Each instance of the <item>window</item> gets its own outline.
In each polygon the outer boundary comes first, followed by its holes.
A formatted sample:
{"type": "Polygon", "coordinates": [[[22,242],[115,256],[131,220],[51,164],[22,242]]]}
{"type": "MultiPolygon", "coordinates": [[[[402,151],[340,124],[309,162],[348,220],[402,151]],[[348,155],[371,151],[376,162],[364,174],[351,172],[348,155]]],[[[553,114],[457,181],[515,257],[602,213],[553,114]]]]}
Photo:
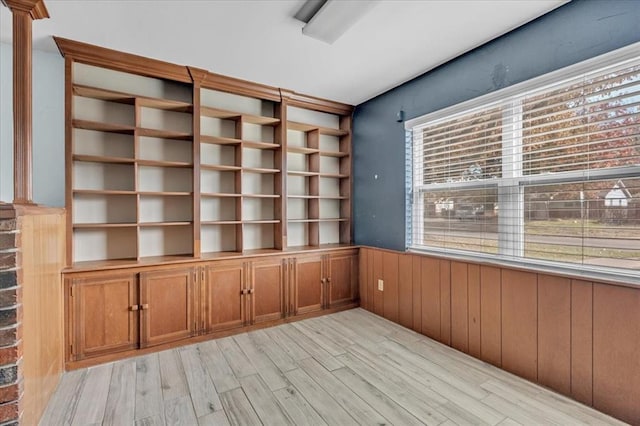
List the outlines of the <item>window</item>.
{"type": "Polygon", "coordinates": [[[558,72],[407,122],[410,159],[408,174],[409,203],[408,246],[413,249],[490,257],[500,260],[554,267],[580,266],[580,270],[620,274],[636,277],[640,276],[640,57],[633,58],[631,48],[558,72]],[[617,64],[602,66],[613,56],[617,57],[617,64]]]}

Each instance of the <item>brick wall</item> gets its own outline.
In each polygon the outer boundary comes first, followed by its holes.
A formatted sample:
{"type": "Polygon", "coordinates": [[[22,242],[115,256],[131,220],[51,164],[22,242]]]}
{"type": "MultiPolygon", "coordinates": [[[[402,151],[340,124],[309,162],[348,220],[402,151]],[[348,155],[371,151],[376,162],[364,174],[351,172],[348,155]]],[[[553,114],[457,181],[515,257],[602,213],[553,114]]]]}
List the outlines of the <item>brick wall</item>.
{"type": "Polygon", "coordinates": [[[15,211],[6,205],[0,205],[0,425],[17,425],[20,417],[20,401],[22,394],[21,366],[22,354],[21,294],[20,251],[20,235],[15,211]]]}

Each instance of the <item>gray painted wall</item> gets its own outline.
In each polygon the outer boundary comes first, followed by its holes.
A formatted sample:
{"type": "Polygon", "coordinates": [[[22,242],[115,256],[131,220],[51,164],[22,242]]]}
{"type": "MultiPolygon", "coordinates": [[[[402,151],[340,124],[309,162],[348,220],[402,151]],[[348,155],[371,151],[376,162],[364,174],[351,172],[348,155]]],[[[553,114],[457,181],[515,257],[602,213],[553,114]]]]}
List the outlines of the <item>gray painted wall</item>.
{"type": "Polygon", "coordinates": [[[632,43],[640,41],[640,0],[575,0],[534,21],[358,106],[354,116],[353,151],[354,185],[353,200],[355,243],[398,250],[405,250],[405,136],[403,123],[396,123],[396,115],[399,110],[405,110],[405,119],[411,119],[596,56],[632,43]]]}
{"type": "MultiPolygon", "coordinates": [[[[33,56],[33,194],[34,202],[47,206],[64,207],[64,59],[57,53],[34,51],[33,56]]],[[[13,198],[13,154],[12,89],[12,48],[10,44],[0,43],[0,201],[11,202],[13,198]]]]}

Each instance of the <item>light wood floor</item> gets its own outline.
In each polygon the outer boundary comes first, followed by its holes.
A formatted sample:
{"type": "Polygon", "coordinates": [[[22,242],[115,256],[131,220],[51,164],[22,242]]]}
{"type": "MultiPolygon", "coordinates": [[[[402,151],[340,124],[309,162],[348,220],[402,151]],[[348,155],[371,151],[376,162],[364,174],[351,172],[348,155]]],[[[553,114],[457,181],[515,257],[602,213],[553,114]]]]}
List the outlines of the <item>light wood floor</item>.
{"type": "Polygon", "coordinates": [[[610,417],[449,348],[361,309],[344,312],[215,340],[72,372],[65,374],[43,417],[41,425],[133,425],[255,425],[382,425],[455,424],[528,425],[621,424],[610,417]]]}

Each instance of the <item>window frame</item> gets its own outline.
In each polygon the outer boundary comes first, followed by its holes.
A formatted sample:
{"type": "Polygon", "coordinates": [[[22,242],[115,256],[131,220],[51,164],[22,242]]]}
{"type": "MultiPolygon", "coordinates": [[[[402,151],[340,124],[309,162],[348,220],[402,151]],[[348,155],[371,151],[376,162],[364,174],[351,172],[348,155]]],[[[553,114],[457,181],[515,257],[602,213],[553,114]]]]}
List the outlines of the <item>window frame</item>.
{"type": "MultiPolygon", "coordinates": [[[[640,59],[640,42],[638,42],[578,63],[442,109],[405,121],[406,175],[405,187],[406,207],[406,251],[427,254],[450,259],[517,268],[597,280],[640,285],[640,270],[596,266],[574,263],[553,261],[524,257],[524,209],[516,208],[509,211],[520,211],[521,218],[513,217],[508,225],[502,220],[498,225],[499,254],[492,254],[449,248],[412,246],[412,235],[424,229],[424,211],[420,210],[414,217],[413,208],[417,195],[439,189],[486,188],[497,186],[499,191],[503,188],[510,188],[510,192],[518,191],[518,201],[511,201],[510,207],[523,205],[524,187],[544,184],[554,184],[567,182],[588,181],[606,178],[640,177],[640,166],[619,167],[614,171],[607,169],[583,170],[564,172],[559,176],[551,174],[522,175],[522,128],[514,121],[514,128],[503,124],[503,133],[513,133],[502,141],[510,141],[516,144],[502,144],[502,177],[495,182],[486,180],[450,183],[421,185],[416,191],[414,183],[422,171],[413,169],[413,130],[427,124],[433,125],[439,121],[449,120],[460,114],[471,114],[475,111],[489,108],[493,105],[504,105],[520,101],[533,92],[568,82],[594,72],[606,72],[607,68],[619,67],[624,63],[640,59]],[[517,233],[512,231],[504,232],[507,226],[513,230],[514,220],[521,231],[517,233]],[[502,236],[519,237],[502,245],[502,236]],[[512,163],[503,161],[508,156],[521,159],[512,163]],[[505,163],[520,165],[509,170],[505,163]]],[[[506,202],[499,196],[499,203],[506,202]]],[[[508,113],[504,119],[512,117],[508,113]]],[[[500,212],[503,206],[499,204],[500,212]]]]}

